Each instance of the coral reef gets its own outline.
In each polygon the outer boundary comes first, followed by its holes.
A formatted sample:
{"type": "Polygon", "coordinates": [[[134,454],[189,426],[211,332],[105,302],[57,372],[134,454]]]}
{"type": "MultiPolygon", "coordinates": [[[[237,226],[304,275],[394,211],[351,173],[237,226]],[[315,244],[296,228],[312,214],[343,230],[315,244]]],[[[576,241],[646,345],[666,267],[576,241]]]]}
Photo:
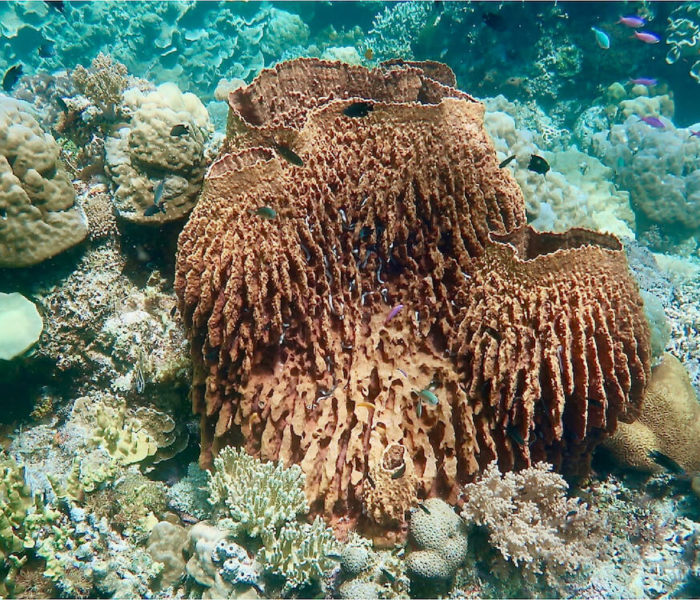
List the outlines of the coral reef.
{"type": "Polygon", "coordinates": [[[575,498],[567,498],[568,483],[558,474],[553,473],[551,465],[538,463],[517,473],[512,472],[501,475],[495,462],[490,464],[479,479],[465,487],[466,500],[460,515],[468,522],[487,526],[491,545],[499,550],[504,559],[511,561],[530,577],[543,573],[552,582],[559,572],[573,572],[593,567],[593,563],[605,553],[603,522],[598,512],[575,498]]]}
{"type": "Polygon", "coordinates": [[[700,2],[683,2],[676,7],[669,17],[666,32],[666,44],[670,46],[666,58],[667,64],[673,64],[682,59],[691,59],[690,75],[700,84],[700,59],[696,59],[700,48],[700,2]]]}
{"type": "Polygon", "coordinates": [[[175,287],[192,341],[194,410],[202,415],[202,465],[208,465],[220,447],[241,442],[251,455],[300,465],[306,476],[306,491],[313,511],[323,511],[338,526],[350,526],[359,515],[368,473],[386,445],[400,443],[414,462],[419,494],[444,489],[447,498],[497,456],[503,469],[544,459],[580,468],[603,432],[614,429],[617,418],[640,402],[649,370],[649,331],[619,243],[612,237],[579,230],[557,236],[524,229],[524,205],[514,181],[499,165],[482,127],[483,106],[426,75],[445,76],[435,65],[396,64],[373,71],[324,61],[299,60],[277,66],[230,96],[229,134],[223,154],[210,168],[201,199],[180,237],[175,287]],[[386,314],[399,303],[406,308],[389,321],[386,314]],[[367,116],[355,118],[342,113],[360,107],[367,116]]]}
{"type": "Polygon", "coordinates": [[[92,62],[90,70],[79,64],[72,73],[73,82],[78,92],[85,96],[96,106],[101,110],[103,116],[108,119],[113,120],[117,117],[117,112],[122,102],[123,94],[128,85],[126,66],[113,60],[111,56],[103,54],[101,51],[92,62]]]}
{"type": "Polygon", "coordinates": [[[87,221],[81,207],[75,203],[75,192],[59,158],[59,148],[52,136],[42,130],[26,104],[0,94],[0,268],[24,267],[39,263],[81,242],[88,234],[87,221]]]}
{"type": "Polygon", "coordinates": [[[37,342],[43,329],[43,320],[34,303],[18,293],[7,294],[0,292],[0,360],[10,360],[24,353],[37,342]]]}
{"type": "Polygon", "coordinates": [[[114,202],[118,217],[137,223],[163,223],[181,218],[193,207],[203,179],[207,159],[205,147],[213,131],[207,111],[197,97],[190,93],[183,93],[173,84],[167,82],[148,94],[132,87],[124,93],[124,111],[132,114],[131,120],[105,141],[106,170],[115,185],[114,202]]]}
{"type": "Polygon", "coordinates": [[[662,467],[653,458],[653,452],[659,452],[671,458],[684,469],[692,473],[700,471],[700,405],[687,373],[679,360],[670,354],[665,354],[661,363],[652,369],[652,376],[646,392],[640,415],[636,420],[630,423],[619,423],[616,431],[604,444],[624,466],[652,472],[662,472],[662,467]]]}

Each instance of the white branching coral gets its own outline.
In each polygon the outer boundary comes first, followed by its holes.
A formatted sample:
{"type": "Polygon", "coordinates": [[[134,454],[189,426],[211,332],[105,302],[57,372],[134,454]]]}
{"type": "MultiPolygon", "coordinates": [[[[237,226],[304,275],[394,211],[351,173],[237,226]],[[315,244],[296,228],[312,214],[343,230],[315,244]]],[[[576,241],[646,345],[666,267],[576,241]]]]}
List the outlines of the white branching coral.
{"type": "Polygon", "coordinates": [[[309,509],[304,491],[305,476],[297,464],[285,469],[281,463],[262,462],[235,448],[228,447],[223,449],[214,461],[214,471],[209,476],[210,501],[215,508],[223,511],[233,524],[231,528],[233,536],[243,532],[253,537],[261,536],[263,532],[274,529],[289,521],[295,521],[299,514],[306,513],[309,509]]]}
{"type": "Polygon", "coordinates": [[[519,472],[511,472],[501,475],[494,460],[478,481],[465,486],[466,502],[460,515],[467,521],[488,527],[490,544],[500,551],[504,558],[511,561],[528,575],[545,573],[549,576],[562,572],[571,572],[593,564],[605,550],[604,538],[601,531],[603,522],[598,511],[590,508],[579,499],[566,497],[568,485],[561,475],[552,472],[552,466],[542,462],[519,472]]]}

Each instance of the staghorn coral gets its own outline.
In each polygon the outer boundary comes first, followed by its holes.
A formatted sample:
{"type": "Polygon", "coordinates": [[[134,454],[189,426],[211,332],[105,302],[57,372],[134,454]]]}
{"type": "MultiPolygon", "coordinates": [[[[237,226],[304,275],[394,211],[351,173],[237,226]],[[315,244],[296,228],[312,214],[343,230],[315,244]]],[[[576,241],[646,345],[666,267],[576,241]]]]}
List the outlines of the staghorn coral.
{"type": "Polygon", "coordinates": [[[613,454],[617,460],[626,466],[648,472],[663,472],[662,467],[651,458],[650,452],[657,451],[673,459],[684,469],[692,473],[700,471],[700,406],[686,370],[678,359],[668,353],[663,356],[662,362],[653,369],[651,378],[638,419],[631,423],[620,423],[616,431],[604,444],[613,454]]]}
{"type": "Polygon", "coordinates": [[[52,136],[44,132],[30,112],[28,105],[0,95],[0,268],[9,268],[30,266],[41,262],[79,243],[88,235],[87,221],[81,208],[75,202],[75,192],[66,172],[59,159],[59,148],[52,136]]]}
{"type": "Polygon", "coordinates": [[[483,107],[467,95],[436,82],[415,64],[394,64],[374,71],[325,61],[299,60],[277,66],[230,96],[229,136],[223,154],[210,168],[199,203],[180,237],[175,287],[190,334],[195,365],[193,403],[202,420],[202,465],[208,465],[221,446],[242,442],[252,455],[301,465],[312,510],[324,512],[344,528],[359,518],[365,496],[374,515],[396,515],[407,498],[387,496],[385,507],[374,506],[368,476],[388,445],[403,445],[415,468],[416,494],[458,494],[458,486],[497,456],[505,469],[545,456],[557,462],[588,454],[601,431],[613,429],[618,416],[640,400],[649,366],[648,329],[618,241],[611,237],[579,230],[561,236],[540,234],[524,228],[524,202],[512,177],[501,169],[483,127],[483,107]],[[342,112],[360,97],[374,108],[365,118],[347,118],[342,112]],[[436,406],[423,405],[417,392],[430,389],[438,400],[436,406]],[[405,308],[389,322],[386,313],[400,302],[405,308]],[[273,218],[262,218],[259,208],[273,208],[273,218]],[[492,233],[514,232],[511,237],[491,239],[492,233]]]}
{"type": "Polygon", "coordinates": [[[553,581],[557,573],[570,572],[593,566],[595,560],[602,557],[606,549],[602,528],[603,522],[598,512],[576,498],[566,498],[568,485],[561,475],[552,472],[552,466],[545,463],[538,463],[517,473],[511,472],[502,475],[493,461],[476,482],[465,486],[466,501],[460,515],[468,522],[488,527],[490,544],[498,549],[504,558],[519,566],[524,575],[532,577],[544,572],[549,580],[553,581]]]}

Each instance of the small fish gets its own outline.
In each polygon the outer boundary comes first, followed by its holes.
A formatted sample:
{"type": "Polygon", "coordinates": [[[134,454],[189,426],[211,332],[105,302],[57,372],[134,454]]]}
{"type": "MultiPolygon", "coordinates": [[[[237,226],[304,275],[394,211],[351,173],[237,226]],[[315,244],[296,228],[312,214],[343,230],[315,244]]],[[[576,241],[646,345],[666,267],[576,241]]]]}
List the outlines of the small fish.
{"type": "Polygon", "coordinates": [[[173,306],[170,312],[170,316],[173,317],[174,317],[177,311],[177,305],[173,306]]]}
{"type": "Polygon", "coordinates": [[[374,53],[372,49],[373,48],[367,48],[364,53],[365,59],[368,60],[372,60],[374,57],[374,53]]]}
{"type": "Polygon", "coordinates": [[[357,407],[361,407],[366,408],[370,410],[376,411],[376,405],[372,403],[364,401],[359,401],[355,403],[356,408],[357,407]]]}
{"type": "Polygon", "coordinates": [[[2,87],[4,91],[11,91],[21,77],[23,73],[23,64],[16,64],[8,69],[5,73],[3,79],[2,83],[2,87]]]}
{"type": "Polygon", "coordinates": [[[276,218],[277,212],[272,208],[267,206],[263,206],[254,210],[249,208],[249,213],[255,215],[259,216],[265,219],[271,220],[276,218]]]}
{"type": "Polygon", "coordinates": [[[516,158],[516,155],[511,155],[505,159],[499,164],[499,168],[503,168],[505,167],[516,158]]]}
{"type": "Polygon", "coordinates": [[[570,511],[566,514],[566,518],[569,518],[577,514],[579,512],[575,509],[570,511]]]}
{"type": "Polygon", "coordinates": [[[334,560],[341,560],[342,558],[340,554],[331,552],[325,554],[326,557],[331,559],[334,560]]]}
{"type": "Polygon", "coordinates": [[[489,326],[485,327],[483,330],[497,341],[501,341],[501,336],[499,332],[493,328],[489,326]]]}
{"type": "Polygon", "coordinates": [[[417,393],[421,399],[425,400],[430,406],[436,406],[439,402],[438,398],[430,389],[426,388],[421,390],[417,393]]]}
{"type": "Polygon", "coordinates": [[[700,138],[700,130],[697,131],[689,130],[689,137],[695,137],[700,138]]]}
{"type": "Polygon", "coordinates": [[[170,132],[170,136],[181,136],[189,133],[189,126],[184,123],[173,126],[170,132]]]}
{"type": "Polygon", "coordinates": [[[660,42],[661,38],[657,34],[650,32],[643,32],[635,31],[633,34],[634,37],[647,44],[656,44],[660,42]]]}
{"type": "Polygon", "coordinates": [[[391,583],[395,582],[396,578],[394,574],[393,574],[384,567],[380,567],[380,569],[381,573],[385,576],[387,580],[391,583]]]}
{"type": "Polygon", "coordinates": [[[685,474],[685,470],[674,460],[666,455],[657,450],[651,450],[647,453],[650,458],[659,465],[671,473],[678,474],[685,474]]]}
{"type": "Polygon", "coordinates": [[[63,13],[65,7],[64,5],[64,1],[62,0],[44,0],[45,4],[58,12],[63,13]]]}
{"type": "Polygon", "coordinates": [[[430,515],[431,513],[430,511],[425,504],[421,502],[421,503],[418,504],[418,507],[422,510],[427,514],[430,515]]]}
{"type": "Polygon", "coordinates": [[[367,116],[373,109],[373,105],[367,102],[355,102],[346,107],[342,112],[343,115],[352,118],[359,118],[367,116]]]}
{"type": "Polygon", "coordinates": [[[605,49],[610,49],[610,39],[608,35],[603,31],[592,26],[591,29],[595,35],[596,41],[600,48],[605,49]]]}
{"type": "Polygon", "coordinates": [[[303,166],[303,160],[293,151],[289,147],[273,142],[273,144],[276,150],[285,160],[294,165],[299,166],[303,166]]]}
{"type": "Polygon", "coordinates": [[[658,117],[650,116],[645,116],[643,117],[638,117],[645,123],[654,128],[660,129],[664,129],[665,125],[658,117]]]}
{"type": "Polygon", "coordinates": [[[397,368],[397,371],[405,378],[409,377],[408,376],[407,373],[403,370],[399,368],[397,368]]]}
{"type": "Polygon", "coordinates": [[[64,113],[68,113],[68,107],[65,101],[62,97],[58,96],[56,99],[56,102],[59,107],[64,113]]]}
{"type": "Polygon", "coordinates": [[[499,31],[500,32],[508,30],[508,23],[506,19],[501,15],[497,13],[493,12],[485,12],[482,16],[482,20],[484,24],[495,31],[499,31]]]}
{"type": "Polygon", "coordinates": [[[545,175],[550,169],[550,167],[546,160],[542,156],[532,154],[527,168],[530,170],[539,174],[545,175]]]}
{"type": "Polygon", "coordinates": [[[41,58],[50,58],[56,54],[55,47],[53,42],[46,42],[41,44],[38,49],[38,53],[41,58]]]}
{"type": "Polygon", "coordinates": [[[404,463],[403,462],[402,466],[392,473],[391,478],[393,480],[401,478],[405,473],[406,469],[406,464],[404,463]]]}
{"type": "Polygon", "coordinates": [[[166,211],[164,206],[161,202],[161,204],[154,203],[146,208],[143,214],[147,217],[154,216],[157,212],[165,213],[166,211]]]}
{"type": "Polygon", "coordinates": [[[389,322],[404,308],[404,304],[398,304],[392,308],[388,314],[385,321],[385,324],[389,322]]]}
{"type": "Polygon", "coordinates": [[[620,17],[616,24],[621,24],[631,28],[638,28],[644,26],[646,23],[645,19],[641,17],[634,15],[629,16],[620,16],[620,17]]]}
{"type": "Polygon", "coordinates": [[[154,190],[154,204],[156,204],[160,203],[163,194],[164,188],[164,183],[165,179],[162,179],[157,185],[155,189],[154,190]]]}
{"type": "Polygon", "coordinates": [[[631,85],[641,85],[649,87],[658,85],[658,80],[653,78],[636,78],[634,79],[629,79],[627,83],[631,85]]]}
{"type": "Polygon", "coordinates": [[[525,441],[516,425],[511,424],[506,428],[506,432],[511,439],[516,442],[520,446],[525,446],[525,441]]]}

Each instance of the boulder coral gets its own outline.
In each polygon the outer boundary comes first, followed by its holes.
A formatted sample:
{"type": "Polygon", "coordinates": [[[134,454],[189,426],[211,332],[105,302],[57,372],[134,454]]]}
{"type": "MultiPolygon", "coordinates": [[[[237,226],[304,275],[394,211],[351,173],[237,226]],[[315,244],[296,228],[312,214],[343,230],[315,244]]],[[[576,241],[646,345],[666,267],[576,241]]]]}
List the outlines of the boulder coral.
{"type": "Polygon", "coordinates": [[[75,192],[68,176],[59,158],[60,149],[53,137],[43,131],[31,112],[31,106],[0,94],[0,268],[24,267],[37,264],[81,242],[88,235],[88,224],[82,209],[75,203],[75,192]]]}
{"type": "Polygon", "coordinates": [[[523,197],[510,173],[501,168],[483,125],[484,106],[451,86],[454,75],[432,63],[396,63],[373,69],[300,58],[263,72],[252,84],[231,94],[227,142],[218,160],[209,168],[200,200],[180,236],[175,287],[192,344],[194,410],[202,416],[201,464],[208,467],[221,447],[240,444],[253,456],[301,465],[312,511],[325,513],[338,527],[379,520],[385,529],[411,496],[440,495],[455,500],[460,488],[496,457],[504,469],[526,466],[538,459],[584,465],[594,443],[641,400],[649,370],[649,335],[636,285],[629,275],[620,244],[614,237],[578,229],[566,234],[539,234],[526,227],[523,197]],[[372,475],[383,460],[397,487],[415,478],[404,494],[376,497],[372,475]],[[383,450],[393,445],[406,451],[387,458],[383,450]]]}
{"type": "Polygon", "coordinates": [[[206,168],[206,145],[213,131],[206,109],[194,94],[181,92],[175,84],[167,83],[146,94],[135,87],[124,91],[122,111],[132,114],[130,121],[105,141],[106,169],[115,186],[114,204],[118,217],[134,223],[162,223],[179,219],[188,213],[195,204],[206,168]]]}
{"type": "Polygon", "coordinates": [[[672,355],[667,353],[663,357],[662,362],[653,369],[650,382],[646,392],[639,417],[631,423],[620,423],[612,437],[605,441],[605,445],[621,464],[638,470],[650,472],[660,472],[664,469],[652,459],[651,453],[655,451],[666,455],[687,471],[693,473],[700,472],[700,404],[687,372],[680,361],[672,355]]]}

